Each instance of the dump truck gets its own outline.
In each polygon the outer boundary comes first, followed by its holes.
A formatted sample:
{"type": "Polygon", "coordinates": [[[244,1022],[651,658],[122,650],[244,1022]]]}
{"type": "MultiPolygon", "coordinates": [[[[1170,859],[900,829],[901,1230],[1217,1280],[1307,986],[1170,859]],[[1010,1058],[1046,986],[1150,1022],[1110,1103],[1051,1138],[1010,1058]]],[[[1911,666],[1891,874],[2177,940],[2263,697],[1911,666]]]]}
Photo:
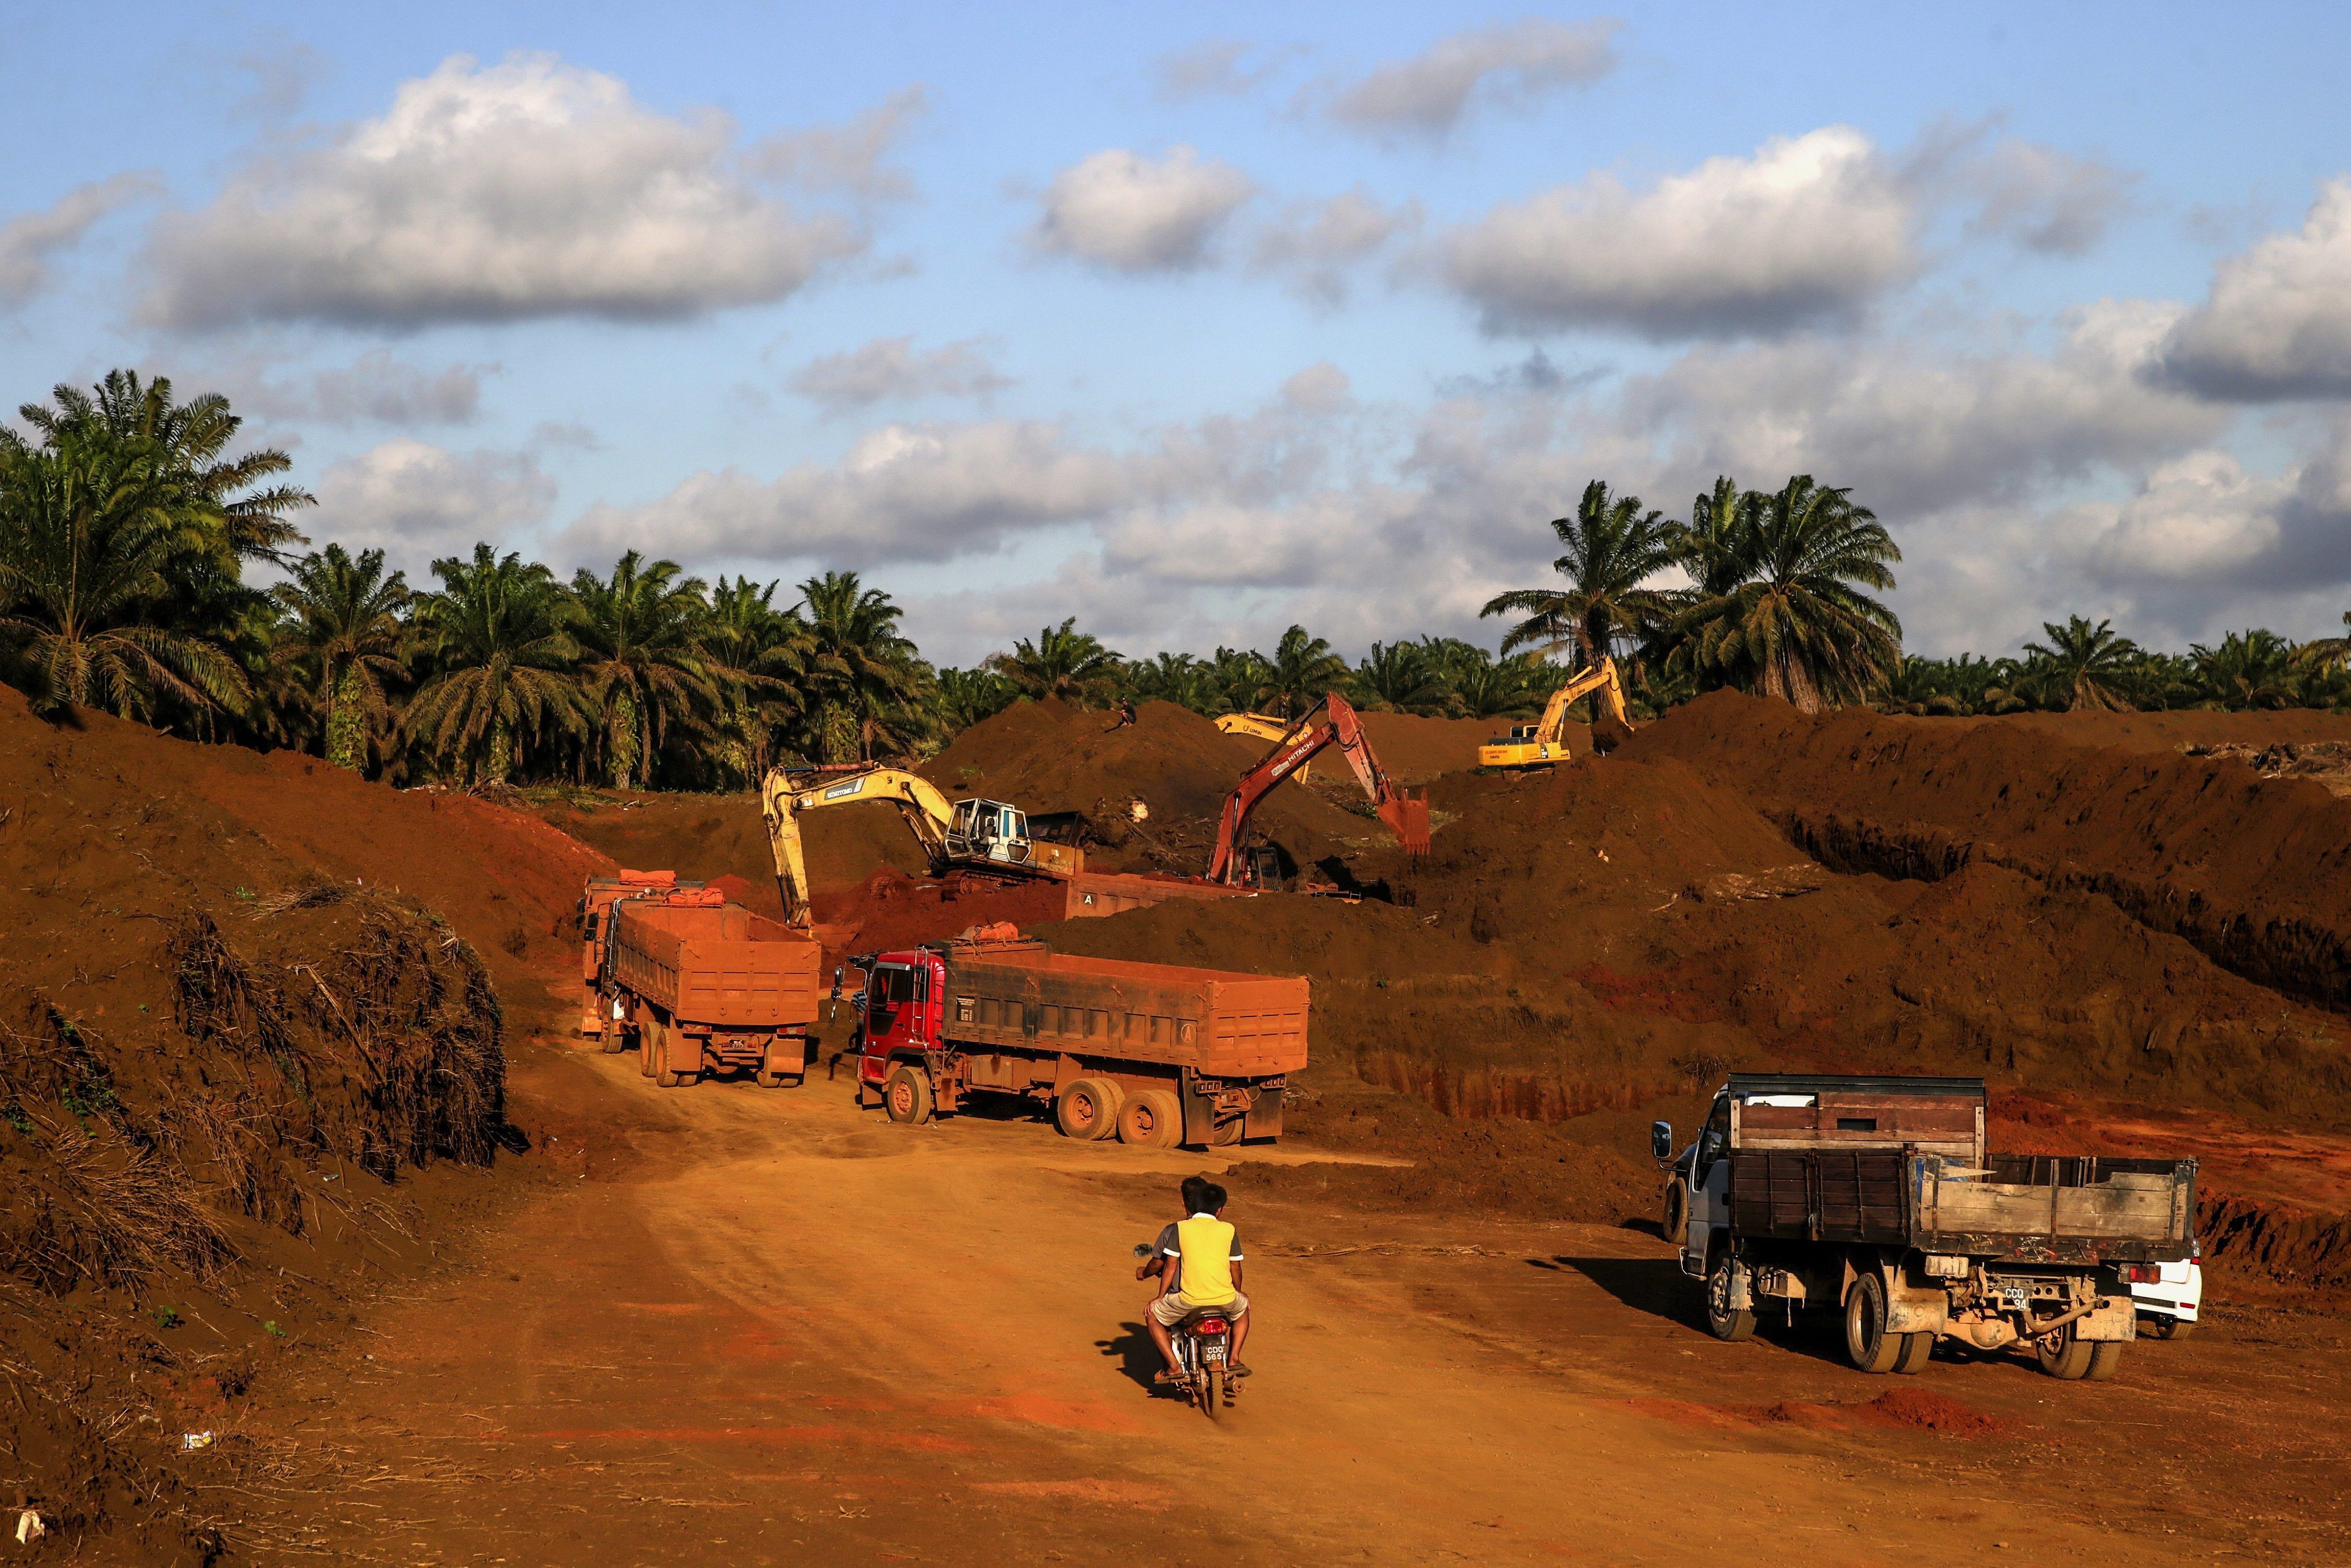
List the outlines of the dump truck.
{"type": "Polygon", "coordinates": [[[1064,1134],[1085,1141],[1112,1137],[1144,1147],[1212,1146],[1280,1136],[1287,1078],[1307,1063],[1308,980],[1053,954],[1045,945],[1002,927],[977,929],[952,942],[851,957],[836,974],[832,996],[841,998],[844,974],[858,972],[856,1052],[860,1103],[883,1108],[893,1121],[914,1125],[958,1110],[973,1096],[1009,1096],[1051,1113],[1064,1134]]]}
{"type": "Polygon", "coordinates": [[[1653,1124],[1653,1155],[1670,1170],[1666,1218],[1686,1275],[1702,1281],[1708,1329],[1724,1341],[1748,1338],[1760,1312],[1840,1312],[1848,1359],[1864,1373],[1918,1373],[1941,1341],[1973,1351],[2029,1350],[2058,1379],[2110,1379],[2137,1328],[2131,1285],[2192,1254],[2196,1160],[2000,1155],[1986,1147],[1986,1092],[1981,1079],[1732,1073],[1715,1097],[1702,1132],[1677,1159],[1669,1124],[1653,1124]]]}
{"type": "Polygon", "coordinates": [[[594,880],[581,904],[594,1015],[607,1053],[637,1047],[640,1071],[664,1087],[691,1086],[705,1074],[731,1069],[747,1071],[763,1088],[804,1081],[820,988],[821,948],[816,941],[725,899],[718,889],[680,884],[668,873],[622,873],[636,881],[594,880]]]}

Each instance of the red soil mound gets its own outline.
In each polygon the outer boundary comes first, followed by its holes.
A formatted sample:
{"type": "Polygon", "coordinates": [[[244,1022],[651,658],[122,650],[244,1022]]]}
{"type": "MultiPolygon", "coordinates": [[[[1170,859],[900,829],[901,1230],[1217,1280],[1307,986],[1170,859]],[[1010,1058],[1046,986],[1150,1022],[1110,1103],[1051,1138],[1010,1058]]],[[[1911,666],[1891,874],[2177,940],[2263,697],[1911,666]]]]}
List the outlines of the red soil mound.
{"type": "Polygon", "coordinates": [[[2351,742],[2351,715],[2310,709],[2237,712],[2189,710],[2141,713],[2078,712],[2057,714],[2022,714],[1981,718],[1936,719],[1932,723],[2041,735],[2072,745],[2158,754],[2177,754],[2184,746],[2245,745],[2258,748],[2285,744],[2351,742]]]}
{"type": "Polygon", "coordinates": [[[1002,921],[1026,928],[1061,919],[1067,891],[1061,883],[996,883],[959,877],[942,880],[910,877],[885,867],[851,888],[816,894],[812,902],[817,932],[825,944],[829,962],[851,953],[900,949],[951,937],[971,926],[1002,921]]]}
{"type": "MultiPolygon", "coordinates": [[[[647,870],[668,869],[693,880],[740,879],[739,901],[771,917],[781,915],[772,856],[757,796],[747,792],[732,795],[620,794],[576,797],[574,802],[539,808],[546,821],[624,866],[647,870]]],[[[816,893],[853,887],[883,868],[914,877],[928,871],[925,857],[893,806],[864,802],[809,812],[802,820],[803,850],[811,887],[816,893]]]]}
{"type": "MultiPolygon", "coordinates": [[[[1384,768],[1400,782],[1420,783],[1447,773],[1475,769],[1479,747],[1508,731],[1512,719],[1453,719],[1383,712],[1366,712],[1362,715],[1365,732],[1384,768]]],[[[1567,729],[1572,756],[1583,756],[1588,749],[1588,727],[1571,723],[1567,729]]]]}
{"type": "MultiPolygon", "coordinates": [[[[1164,701],[1142,704],[1137,724],[1111,730],[1115,716],[1050,701],[1019,703],[967,731],[920,771],[952,798],[982,796],[1012,801],[1030,812],[1087,812],[1102,842],[1087,852],[1096,869],[1197,873],[1205,868],[1224,800],[1243,773],[1267,751],[1264,742],[1222,734],[1209,719],[1164,701]],[[1126,804],[1136,798],[1147,803],[1151,816],[1139,833],[1125,829],[1126,804]]],[[[1392,840],[1379,821],[1355,810],[1362,798],[1351,774],[1334,766],[1311,788],[1294,781],[1279,788],[1255,812],[1253,830],[1280,844],[1300,865],[1392,840]]]]}
{"type": "Polygon", "coordinates": [[[468,799],[399,793],[301,759],[182,743],[99,715],[62,728],[35,719],[17,693],[0,690],[0,1352],[18,1372],[18,1397],[0,1405],[0,1444],[17,1457],[18,1485],[63,1535],[113,1542],[100,1552],[209,1561],[217,1499],[188,1508],[164,1436],[189,1385],[208,1381],[232,1396],[259,1359],[336,1311],[328,1284],[386,1246],[384,1185],[436,1158],[485,1163],[503,1133],[503,1014],[490,972],[524,983],[564,950],[550,941],[599,857],[531,819],[468,799]],[[423,883],[444,896],[437,912],[404,898],[423,883]]]}
{"type": "Polygon", "coordinates": [[[2185,937],[2223,965],[2265,985],[2351,1009],[2351,804],[2304,780],[2261,780],[2240,765],[2053,744],[2044,731],[1883,716],[1858,709],[1810,717],[1779,703],[1718,692],[1677,710],[1634,737],[1621,755],[1630,761],[1679,760],[1773,815],[1818,858],[1841,868],[1934,879],[1977,861],[2009,866],[2051,886],[2093,893],[2151,928],[2185,937]]]}
{"type": "Polygon", "coordinates": [[[1991,1436],[2004,1430],[2008,1424],[1932,1391],[1912,1387],[1897,1387],[1857,1407],[1863,1413],[1887,1425],[1927,1429],[1945,1437],[1967,1437],[1991,1436]]]}

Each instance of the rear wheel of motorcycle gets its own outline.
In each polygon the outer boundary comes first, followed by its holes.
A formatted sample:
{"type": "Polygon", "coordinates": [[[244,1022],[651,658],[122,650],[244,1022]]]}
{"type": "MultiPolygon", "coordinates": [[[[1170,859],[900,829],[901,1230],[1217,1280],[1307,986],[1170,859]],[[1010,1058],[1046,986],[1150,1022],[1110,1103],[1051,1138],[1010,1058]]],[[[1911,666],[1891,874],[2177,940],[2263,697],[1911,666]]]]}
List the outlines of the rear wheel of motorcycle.
{"type": "Polygon", "coordinates": [[[1199,1380],[1200,1389],[1199,1396],[1202,1406],[1211,1421],[1219,1419],[1219,1407],[1225,1374],[1211,1369],[1202,1374],[1199,1380]]]}

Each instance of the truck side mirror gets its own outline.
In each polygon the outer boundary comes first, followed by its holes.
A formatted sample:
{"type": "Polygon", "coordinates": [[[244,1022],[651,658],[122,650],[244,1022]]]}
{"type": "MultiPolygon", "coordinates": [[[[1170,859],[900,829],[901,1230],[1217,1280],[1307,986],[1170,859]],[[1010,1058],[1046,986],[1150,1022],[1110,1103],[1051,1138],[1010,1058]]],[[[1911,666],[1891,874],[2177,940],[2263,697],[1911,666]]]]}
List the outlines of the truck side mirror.
{"type": "Polygon", "coordinates": [[[1653,1158],[1661,1165],[1670,1163],[1673,1151],[1672,1127],[1666,1120],[1652,1123],[1651,1134],[1653,1158]]]}

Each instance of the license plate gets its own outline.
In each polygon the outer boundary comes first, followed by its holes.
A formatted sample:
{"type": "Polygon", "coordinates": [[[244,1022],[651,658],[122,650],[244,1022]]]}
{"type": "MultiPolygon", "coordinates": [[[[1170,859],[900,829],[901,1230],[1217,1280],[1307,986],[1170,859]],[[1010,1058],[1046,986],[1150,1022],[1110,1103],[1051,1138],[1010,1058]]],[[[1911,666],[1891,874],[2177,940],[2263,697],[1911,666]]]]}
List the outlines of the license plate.
{"type": "Polygon", "coordinates": [[[1204,1347],[1203,1354],[1207,1361],[1221,1363],[1225,1358],[1225,1348],[1221,1343],[1212,1343],[1204,1347]]]}
{"type": "Polygon", "coordinates": [[[2028,1282],[2017,1281],[2004,1281],[2001,1286],[2001,1292],[2010,1306],[2021,1310],[2029,1309],[2032,1297],[2032,1288],[2028,1282]]]}

